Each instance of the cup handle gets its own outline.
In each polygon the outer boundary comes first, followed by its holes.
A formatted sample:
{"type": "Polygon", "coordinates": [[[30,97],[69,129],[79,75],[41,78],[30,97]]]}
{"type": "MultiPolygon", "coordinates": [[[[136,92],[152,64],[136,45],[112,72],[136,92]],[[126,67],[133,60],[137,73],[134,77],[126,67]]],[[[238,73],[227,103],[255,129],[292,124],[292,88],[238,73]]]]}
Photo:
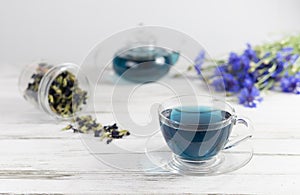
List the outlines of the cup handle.
{"type": "Polygon", "coordinates": [[[252,138],[252,133],[254,129],[252,124],[248,119],[244,118],[237,118],[235,121],[234,125],[240,125],[238,124],[244,125],[246,126],[248,130],[246,134],[245,132],[245,135],[240,135],[235,138],[231,140],[229,139],[224,148],[224,150],[230,149],[231,148],[251,138],[252,138]]]}

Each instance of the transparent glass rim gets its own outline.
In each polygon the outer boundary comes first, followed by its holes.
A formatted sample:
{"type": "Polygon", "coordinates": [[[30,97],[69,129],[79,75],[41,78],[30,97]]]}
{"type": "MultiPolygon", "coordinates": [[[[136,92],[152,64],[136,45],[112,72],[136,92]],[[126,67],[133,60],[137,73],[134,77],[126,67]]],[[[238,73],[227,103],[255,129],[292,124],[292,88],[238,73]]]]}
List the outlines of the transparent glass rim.
{"type": "Polygon", "coordinates": [[[180,128],[181,129],[193,131],[203,131],[219,129],[220,128],[228,125],[235,121],[237,117],[233,106],[224,100],[215,96],[207,95],[180,95],[182,96],[177,96],[167,99],[160,103],[158,108],[159,120],[167,124],[172,127],[179,129],[180,128]],[[186,124],[171,120],[162,114],[162,112],[165,108],[164,109],[164,104],[173,100],[177,99],[188,98],[186,97],[191,97],[200,98],[198,97],[206,98],[210,98],[212,102],[220,102],[229,108],[230,117],[226,119],[219,122],[211,123],[203,125],[203,124],[192,123],[190,124],[186,124]]]}

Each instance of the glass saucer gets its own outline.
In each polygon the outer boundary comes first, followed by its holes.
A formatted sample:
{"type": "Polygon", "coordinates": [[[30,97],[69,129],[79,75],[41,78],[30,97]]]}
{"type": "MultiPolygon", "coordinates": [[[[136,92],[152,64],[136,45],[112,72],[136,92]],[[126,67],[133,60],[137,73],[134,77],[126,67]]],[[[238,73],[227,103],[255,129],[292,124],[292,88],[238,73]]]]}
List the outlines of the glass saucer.
{"type": "Polygon", "coordinates": [[[146,148],[146,154],[152,163],[156,165],[157,167],[162,169],[173,173],[185,175],[202,176],[206,176],[217,175],[226,173],[234,171],[246,165],[251,159],[253,155],[253,150],[251,146],[250,141],[246,141],[239,144],[234,147],[221,151],[218,155],[208,160],[199,162],[183,160],[178,157],[179,156],[174,155],[167,145],[160,131],[155,134],[147,141],[146,148]]]}

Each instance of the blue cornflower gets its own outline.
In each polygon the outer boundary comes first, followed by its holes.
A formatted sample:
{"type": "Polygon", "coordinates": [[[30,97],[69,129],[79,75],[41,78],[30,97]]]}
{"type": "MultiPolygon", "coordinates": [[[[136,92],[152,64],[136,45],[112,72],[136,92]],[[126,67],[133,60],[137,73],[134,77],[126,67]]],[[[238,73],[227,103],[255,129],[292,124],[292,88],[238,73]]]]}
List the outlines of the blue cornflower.
{"type": "MultiPolygon", "coordinates": [[[[274,88],[280,82],[282,91],[293,93],[300,94],[300,73],[296,75],[292,76],[286,74],[296,71],[299,72],[293,65],[297,62],[299,62],[300,54],[295,52],[293,47],[289,47],[269,49],[269,52],[260,53],[260,49],[254,50],[250,44],[247,44],[247,48],[240,54],[233,52],[230,53],[228,59],[216,68],[213,77],[212,75],[213,80],[212,84],[217,91],[225,91],[234,93],[238,93],[239,102],[247,107],[255,107],[263,100],[260,94],[260,90],[267,89],[269,90],[274,88]]],[[[199,73],[203,62],[203,54],[200,53],[196,60],[196,69],[199,73]]]]}
{"type": "Polygon", "coordinates": [[[220,65],[216,67],[214,72],[214,76],[221,76],[226,73],[228,73],[227,66],[229,65],[225,64],[221,64],[223,65],[220,65]]]}
{"type": "Polygon", "coordinates": [[[298,59],[299,58],[299,54],[290,54],[292,55],[288,55],[286,58],[286,59],[290,64],[294,64],[298,59]]]}
{"type": "Polygon", "coordinates": [[[216,91],[223,91],[227,90],[225,88],[225,84],[223,78],[217,77],[219,78],[215,78],[213,81],[212,85],[216,91]]]}
{"type": "Polygon", "coordinates": [[[246,87],[242,89],[238,97],[239,99],[240,104],[242,104],[247,107],[255,107],[263,100],[261,96],[260,95],[260,91],[254,86],[253,86],[249,88],[246,87]]]}
{"type": "Polygon", "coordinates": [[[242,73],[243,75],[243,73],[248,71],[250,67],[250,60],[247,55],[242,54],[244,55],[239,56],[235,53],[230,53],[229,59],[228,62],[231,67],[232,71],[233,74],[236,75],[242,73]]]}
{"type": "Polygon", "coordinates": [[[248,75],[247,74],[246,78],[243,78],[245,79],[241,82],[241,86],[244,88],[249,88],[250,89],[254,84],[254,82],[252,78],[248,75]]]}
{"type": "Polygon", "coordinates": [[[229,55],[228,63],[232,66],[232,70],[235,71],[239,71],[241,68],[241,61],[240,57],[236,54],[237,53],[231,52],[229,55]]]}
{"type": "Polygon", "coordinates": [[[284,57],[283,53],[281,52],[277,52],[275,58],[276,61],[279,62],[283,62],[285,60],[284,57]]]}
{"type": "Polygon", "coordinates": [[[249,72],[249,70],[250,66],[243,67],[246,68],[247,69],[243,69],[241,71],[234,73],[234,74],[237,79],[237,81],[238,81],[241,88],[245,87],[245,85],[248,86],[248,82],[254,83],[255,81],[254,75],[253,72],[249,72]]]}
{"type": "Polygon", "coordinates": [[[203,50],[201,50],[198,55],[195,59],[194,61],[195,63],[194,67],[197,73],[197,74],[201,74],[201,69],[203,64],[205,60],[205,51],[203,50]]]}
{"type": "Polygon", "coordinates": [[[243,55],[241,57],[241,62],[243,70],[244,71],[248,71],[248,70],[250,67],[250,60],[247,56],[243,55]]]}
{"type": "Polygon", "coordinates": [[[289,53],[293,52],[294,48],[292,47],[285,47],[281,49],[280,52],[289,53]]]}
{"type": "Polygon", "coordinates": [[[241,59],[240,64],[240,70],[233,73],[234,74],[240,79],[246,77],[248,74],[248,72],[250,68],[250,61],[247,57],[242,55],[240,59],[241,59]]]}
{"type": "Polygon", "coordinates": [[[251,44],[248,43],[247,45],[247,49],[245,50],[243,55],[248,57],[248,59],[256,63],[259,61],[259,57],[258,59],[256,51],[252,48],[251,44]]]}
{"type": "Polygon", "coordinates": [[[289,65],[289,63],[287,62],[278,62],[275,70],[272,74],[271,76],[275,78],[276,77],[284,71],[289,65]]]}
{"type": "Polygon", "coordinates": [[[283,92],[291,93],[300,94],[300,77],[299,77],[300,75],[295,75],[297,76],[286,76],[281,79],[281,88],[283,92]]]}
{"type": "MultiPolygon", "coordinates": [[[[270,65],[271,67],[274,63],[276,66],[276,68],[274,72],[273,71],[271,76],[275,78],[276,77],[280,74],[292,64],[296,61],[293,60],[297,60],[297,56],[294,56],[291,54],[286,55],[282,50],[278,52],[277,52],[275,57],[270,65]]],[[[284,48],[287,50],[283,50],[286,52],[289,51],[289,48],[284,48]]]]}
{"type": "Polygon", "coordinates": [[[221,76],[223,77],[219,77],[213,81],[212,85],[214,86],[216,91],[221,91],[226,90],[226,91],[235,93],[239,91],[240,89],[239,83],[238,82],[234,77],[233,75],[226,73],[225,73],[221,76]]]}
{"type": "Polygon", "coordinates": [[[290,62],[292,64],[296,61],[299,56],[297,54],[293,55],[292,53],[293,49],[292,47],[286,47],[277,52],[275,57],[275,61],[278,63],[290,62]]]}
{"type": "Polygon", "coordinates": [[[266,52],[261,59],[267,58],[271,56],[271,52],[266,52]]]}

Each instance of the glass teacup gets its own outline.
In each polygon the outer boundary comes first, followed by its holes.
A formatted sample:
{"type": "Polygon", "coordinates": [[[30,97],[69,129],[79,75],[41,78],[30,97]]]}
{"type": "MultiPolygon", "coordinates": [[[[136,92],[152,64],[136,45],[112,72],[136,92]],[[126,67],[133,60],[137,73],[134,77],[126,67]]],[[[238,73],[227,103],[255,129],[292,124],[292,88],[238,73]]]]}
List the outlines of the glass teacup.
{"type": "Polygon", "coordinates": [[[222,163],[222,159],[218,154],[222,151],[231,148],[252,137],[252,124],[245,118],[238,118],[233,107],[227,102],[220,98],[208,96],[179,96],[167,100],[160,104],[158,111],[161,131],[168,146],[173,153],[174,158],[170,165],[182,172],[190,172],[197,171],[204,172],[209,171],[210,168],[215,167],[222,163]],[[237,124],[241,124],[247,126],[247,131],[239,134],[240,135],[233,135],[233,130],[237,124]]]}

